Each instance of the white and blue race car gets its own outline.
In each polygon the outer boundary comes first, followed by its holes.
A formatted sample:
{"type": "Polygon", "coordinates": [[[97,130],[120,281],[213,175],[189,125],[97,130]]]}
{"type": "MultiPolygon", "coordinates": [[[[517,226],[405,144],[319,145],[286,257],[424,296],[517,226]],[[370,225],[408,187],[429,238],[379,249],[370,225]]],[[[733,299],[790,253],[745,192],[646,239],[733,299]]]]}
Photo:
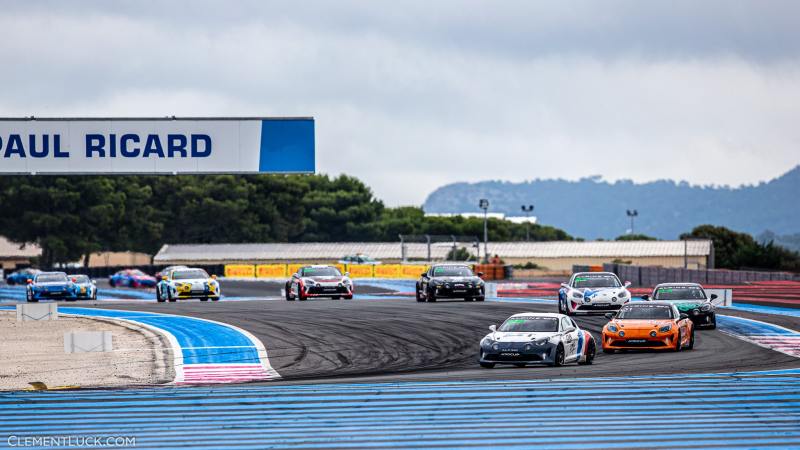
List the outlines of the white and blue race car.
{"type": "Polygon", "coordinates": [[[558,295],[558,311],[562,314],[572,315],[580,313],[598,313],[615,312],[631,300],[631,295],[627,288],[631,282],[627,282],[623,285],[615,274],[610,272],[580,272],[572,275],[570,282],[561,284],[558,295]]]}
{"type": "Polygon", "coordinates": [[[72,286],[76,298],[83,299],[88,299],[97,300],[97,290],[96,283],[88,275],[75,274],[67,276],[72,282],[72,286]]]}
{"type": "Polygon", "coordinates": [[[560,366],[570,362],[581,364],[592,364],[596,353],[596,343],[590,332],[581,329],[569,316],[561,314],[528,312],[510,316],[498,329],[495,325],[490,326],[491,333],[481,339],[479,362],[481,367],[492,368],[497,364],[512,364],[520,367],[530,364],[546,364],[552,366],[560,366]]]}
{"type": "Polygon", "coordinates": [[[75,300],[77,297],[72,281],[68,278],[66,273],[62,272],[40,272],[31,280],[29,280],[26,289],[26,298],[27,302],[37,302],[41,299],[58,299],[75,300]]]}

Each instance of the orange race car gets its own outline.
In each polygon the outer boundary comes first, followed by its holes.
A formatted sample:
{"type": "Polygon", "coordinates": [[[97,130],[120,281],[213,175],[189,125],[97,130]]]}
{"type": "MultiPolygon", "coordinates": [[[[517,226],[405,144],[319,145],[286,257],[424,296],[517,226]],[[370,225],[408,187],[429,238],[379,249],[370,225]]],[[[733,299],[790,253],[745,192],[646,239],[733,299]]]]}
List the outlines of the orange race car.
{"type": "Polygon", "coordinates": [[[602,330],[602,350],[606,353],[612,353],[616,350],[643,349],[680,351],[685,348],[691,350],[694,345],[694,326],[687,314],[681,313],[674,304],[666,302],[633,302],[625,305],[615,314],[610,313],[605,316],[611,320],[602,330]]]}

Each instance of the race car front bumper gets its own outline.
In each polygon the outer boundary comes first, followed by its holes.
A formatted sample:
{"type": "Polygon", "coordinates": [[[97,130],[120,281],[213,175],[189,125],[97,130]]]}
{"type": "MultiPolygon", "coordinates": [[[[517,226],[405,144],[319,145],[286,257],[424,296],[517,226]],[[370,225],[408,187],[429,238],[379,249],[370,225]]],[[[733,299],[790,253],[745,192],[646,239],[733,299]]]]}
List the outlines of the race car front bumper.
{"type": "Polygon", "coordinates": [[[508,364],[531,363],[537,363],[550,364],[554,362],[556,350],[556,345],[552,343],[548,343],[540,346],[530,342],[497,342],[490,345],[482,345],[480,352],[479,362],[484,363],[508,364]]]}
{"type": "Polygon", "coordinates": [[[696,327],[710,326],[716,323],[715,316],[715,311],[708,311],[692,310],[687,312],[690,319],[696,327]]]}
{"type": "Polygon", "coordinates": [[[580,303],[575,300],[570,300],[571,311],[575,313],[585,313],[589,314],[594,313],[599,313],[616,312],[626,303],[620,301],[614,302],[602,302],[580,303]]]}
{"type": "Polygon", "coordinates": [[[669,350],[674,348],[677,337],[677,333],[673,331],[666,333],[661,333],[654,330],[635,330],[625,329],[625,336],[620,336],[619,333],[607,332],[603,332],[603,349],[619,350],[634,349],[669,350]],[[650,336],[652,331],[656,332],[656,336],[650,336]]]}
{"type": "Polygon", "coordinates": [[[449,283],[451,284],[432,286],[431,288],[437,298],[455,298],[476,297],[484,295],[480,285],[474,286],[470,284],[461,284],[449,283]]]}
{"type": "Polygon", "coordinates": [[[304,296],[309,297],[332,297],[349,296],[353,295],[352,289],[352,285],[348,285],[341,283],[337,284],[330,284],[326,285],[316,284],[312,286],[304,286],[304,296]]]}

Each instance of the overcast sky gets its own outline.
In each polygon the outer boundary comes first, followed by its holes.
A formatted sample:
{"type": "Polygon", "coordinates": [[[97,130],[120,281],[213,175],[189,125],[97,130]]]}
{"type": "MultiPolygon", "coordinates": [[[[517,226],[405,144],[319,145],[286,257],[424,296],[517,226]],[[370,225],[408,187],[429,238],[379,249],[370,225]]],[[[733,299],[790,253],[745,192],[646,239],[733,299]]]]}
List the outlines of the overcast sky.
{"type": "Polygon", "coordinates": [[[536,178],[576,179],[598,173],[608,180],[627,178],[639,181],[669,178],[700,184],[742,185],[776,177],[800,162],[800,1],[597,1],[593,2],[473,1],[338,1],[39,2],[3,0],[0,18],[0,116],[163,116],[312,115],[316,118],[318,171],[331,174],[346,173],[362,178],[388,205],[421,204],[430,191],[449,182],[494,179],[521,181],[536,178]]]}

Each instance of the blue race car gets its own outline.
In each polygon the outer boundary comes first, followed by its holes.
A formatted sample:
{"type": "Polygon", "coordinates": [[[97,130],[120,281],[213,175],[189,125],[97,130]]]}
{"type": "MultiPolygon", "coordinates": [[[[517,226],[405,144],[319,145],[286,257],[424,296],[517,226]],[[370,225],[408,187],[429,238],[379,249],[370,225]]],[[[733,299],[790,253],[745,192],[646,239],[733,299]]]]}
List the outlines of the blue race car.
{"type": "Polygon", "coordinates": [[[57,299],[76,300],[76,291],[72,282],[64,272],[43,272],[36,275],[28,284],[26,291],[26,298],[28,302],[37,302],[41,299],[57,299]]]}
{"type": "Polygon", "coordinates": [[[27,284],[29,280],[32,280],[36,274],[41,273],[41,271],[37,269],[29,268],[25,268],[14,272],[8,275],[6,279],[7,284],[12,285],[18,284],[23,285],[27,284]]]}
{"type": "Polygon", "coordinates": [[[97,300],[97,288],[95,282],[86,275],[76,275],[68,275],[68,277],[72,282],[76,297],[82,299],[86,299],[97,300]]]}

